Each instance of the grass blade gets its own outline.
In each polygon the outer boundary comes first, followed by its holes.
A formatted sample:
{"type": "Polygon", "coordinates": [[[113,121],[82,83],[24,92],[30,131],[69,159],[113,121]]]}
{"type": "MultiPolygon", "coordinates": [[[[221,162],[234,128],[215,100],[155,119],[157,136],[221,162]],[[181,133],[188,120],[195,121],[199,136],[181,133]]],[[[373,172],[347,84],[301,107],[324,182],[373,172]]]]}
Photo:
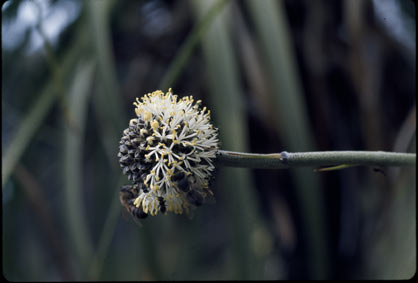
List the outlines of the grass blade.
{"type": "MultiPolygon", "coordinates": [[[[223,147],[238,150],[247,150],[247,131],[243,106],[241,99],[242,87],[238,74],[234,51],[230,35],[228,22],[230,6],[227,6],[218,16],[211,25],[209,30],[202,39],[202,46],[208,70],[210,93],[210,103],[214,119],[220,130],[220,139],[223,147]]],[[[247,169],[220,168],[218,178],[224,188],[222,192],[228,200],[227,210],[228,220],[231,225],[231,247],[234,259],[233,273],[227,275],[234,279],[260,279],[260,274],[251,241],[251,236],[259,222],[253,196],[251,175],[247,169]],[[235,187],[240,187],[240,194],[235,193],[235,187]]],[[[199,18],[203,17],[210,6],[214,5],[214,1],[191,1],[199,18]]]]}
{"type": "Polygon", "coordinates": [[[64,188],[67,218],[71,237],[77,254],[79,259],[81,270],[85,272],[84,268],[92,258],[92,245],[86,221],[86,213],[83,204],[82,182],[83,154],[83,148],[85,121],[89,95],[89,89],[94,69],[94,64],[90,61],[85,63],[81,63],[76,71],[72,87],[69,94],[69,109],[75,128],[66,126],[65,130],[64,147],[64,188]]]}
{"type": "MultiPolygon", "coordinates": [[[[22,121],[8,146],[6,149],[2,159],[2,182],[3,188],[14,168],[28,146],[34,135],[41,125],[44,119],[56,101],[59,94],[54,81],[53,76],[45,86],[41,93],[39,94],[39,98],[36,103],[22,121]]],[[[62,77],[67,77],[72,70],[77,61],[78,57],[84,49],[88,32],[81,30],[73,44],[68,48],[68,52],[65,56],[60,65],[62,77]]]]}
{"type": "Polygon", "coordinates": [[[173,60],[170,65],[160,85],[160,89],[165,90],[170,87],[174,87],[174,84],[181,73],[184,67],[187,63],[195,47],[204,33],[205,33],[215,17],[217,16],[220,11],[222,11],[226,3],[230,0],[218,0],[207,12],[196,26],[183,44],[173,60]]]}
{"type": "MultiPolygon", "coordinates": [[[[250,14],[254,21],[260,41],[262,45],[265,64],[268,70],[274,100],[276,108],[278,129],[279,134],[288,151],[307,151],[314,150],[313,138],[310,132],[306,108],[303,99],[301,83],[298,76],[296,60],[293,51],[283,8],[284,2],[272,0],[256,1],[248,0],[246,3],[249,8],[250,14]]],[[[327,275],[326,243],[322,213],[322,201],[319,192],[319,179],[308,169],[292,169],[291,173],[295,182],[297,195],[301,205],[304,229],[308,240],[307,247],[307,252],[309,256],[308,264],[312,278],[317,279],[326,279],[327,275]]]]}

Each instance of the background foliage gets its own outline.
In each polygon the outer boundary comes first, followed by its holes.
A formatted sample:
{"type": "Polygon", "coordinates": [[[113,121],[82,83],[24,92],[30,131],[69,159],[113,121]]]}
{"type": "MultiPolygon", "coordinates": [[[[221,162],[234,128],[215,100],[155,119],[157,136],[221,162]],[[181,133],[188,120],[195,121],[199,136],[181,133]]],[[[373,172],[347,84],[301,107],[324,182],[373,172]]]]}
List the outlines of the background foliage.
{"type": "Polygon", "coordinates": [[[275,1],[193,0],[185,1],[155,0],[132,1],[98,0],[8,0],[2,6],[2,141],[3,276],[12,281],[87,280],[189,280],[268,279],[406,279],[416,273],[416,236],[415,169],[384,168],[377,170],[362,167],[316,174],[310,169],[274,170],[255,170],[218,167],[212,187],[218,203],[198,208],[192,221],[177,215],[149,217],[139,227],[121,207],[118,194],[120,185],[127,182],[120,169],[116,155],[122,131],[134,115],[132,102],[146,93],[170,87],[179,95],[193,95],[211,109],[215,125],[219,127],[222,149],[264,153],[283,151],[332,150],[375,150],[416,152],[416,65],[415,4],[408,0],[275,1]]]}

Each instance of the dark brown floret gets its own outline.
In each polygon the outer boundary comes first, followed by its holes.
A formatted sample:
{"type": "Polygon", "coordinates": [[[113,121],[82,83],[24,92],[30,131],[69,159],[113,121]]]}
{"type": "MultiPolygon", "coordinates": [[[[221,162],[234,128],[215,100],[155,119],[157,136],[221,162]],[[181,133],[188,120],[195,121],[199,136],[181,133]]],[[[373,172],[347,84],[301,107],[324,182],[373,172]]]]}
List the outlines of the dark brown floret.
{"type": "MultiPolygon", "coordinates": [[[[123,135],[120,141],[119,152],[118,154],[120,166],[122,169],[123,174],[127,176],[129,180],[135,183],[141,181],[141,176],[145,174],[145,176],[149,174],[151,169],[151,164],[145,161],[145,156],[146,152],[145,147],[146,142],[145,137],[140,136],[140,127],[145,125],[137,119],[137,123],[132,123],[128,128],[123,131],[123,135]]],[[[150,131],[152,129],[146,129],[150,131]]]]}

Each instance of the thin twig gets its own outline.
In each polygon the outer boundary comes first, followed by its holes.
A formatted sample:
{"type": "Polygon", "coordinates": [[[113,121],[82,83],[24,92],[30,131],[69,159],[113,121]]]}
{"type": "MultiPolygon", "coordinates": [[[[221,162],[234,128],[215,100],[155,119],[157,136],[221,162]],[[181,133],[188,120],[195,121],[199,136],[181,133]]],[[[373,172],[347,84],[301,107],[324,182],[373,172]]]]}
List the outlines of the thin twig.
{"type": "Polygon", "coordinates": [[[416,153],[404,153],[377,151],[328,151],[306,152],[295,152],[293,153],[284,151],[280,153],[264,154],[247,153],[218,150],[218,164],[222,166],[269,169],[285,169],[293,167],[314,167],[338,165],[373,166],[415,166],[416,162],[416,153]]]}

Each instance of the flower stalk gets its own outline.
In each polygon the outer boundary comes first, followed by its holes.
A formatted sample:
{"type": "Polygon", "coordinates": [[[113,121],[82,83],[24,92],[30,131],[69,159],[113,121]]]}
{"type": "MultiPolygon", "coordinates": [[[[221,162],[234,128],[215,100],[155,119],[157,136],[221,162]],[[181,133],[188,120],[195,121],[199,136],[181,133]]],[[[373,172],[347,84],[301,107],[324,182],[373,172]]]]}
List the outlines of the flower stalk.
{"type": "Polygon", "coordinates": [[[295,167],[315,167],[339,165],[366,166],[415,166],[416,162],[416,153],[406,153],[375,151],[328,151],[306,152],[286,152],[266,154],[246,153],[221,150],[217,151],[217,164],[221,166],[240,167],[258,169],[285,169],[295,167]]]}
{"type": "Polygon", "coordinates": [[[354,151],[337,151],[289,153],[285,151],[280,153],[264,154],[245,153],[219,150],[218,129],[212,125],[209,110],[205,107],[201,107],[202,100],[195,101],[191,95],[180,98],[172,92],[171,87],[166,94],[160,90],[147,94],[134,102],[136,117],[129,121],[129,127],[123,131],[118,154],[120,167],[131,182],[120,187],[120,202],[136,220],[145,218],[149,215],[155,216],[159,213],[165,214],[169,212],[186,215],[192,217],[194,209],[206,202],[214,202],[213,193],[210,188],[210,183],[213,178],[212,174],[215,169],[215,161],[219,165],[238,167],[276,169],[304,166],[329,166],[316,170],[321,171],[338,170],[344,168],[363,165],[374,166],[414,166],[416,161],[416,154],[386,152],[354,151]]]}

